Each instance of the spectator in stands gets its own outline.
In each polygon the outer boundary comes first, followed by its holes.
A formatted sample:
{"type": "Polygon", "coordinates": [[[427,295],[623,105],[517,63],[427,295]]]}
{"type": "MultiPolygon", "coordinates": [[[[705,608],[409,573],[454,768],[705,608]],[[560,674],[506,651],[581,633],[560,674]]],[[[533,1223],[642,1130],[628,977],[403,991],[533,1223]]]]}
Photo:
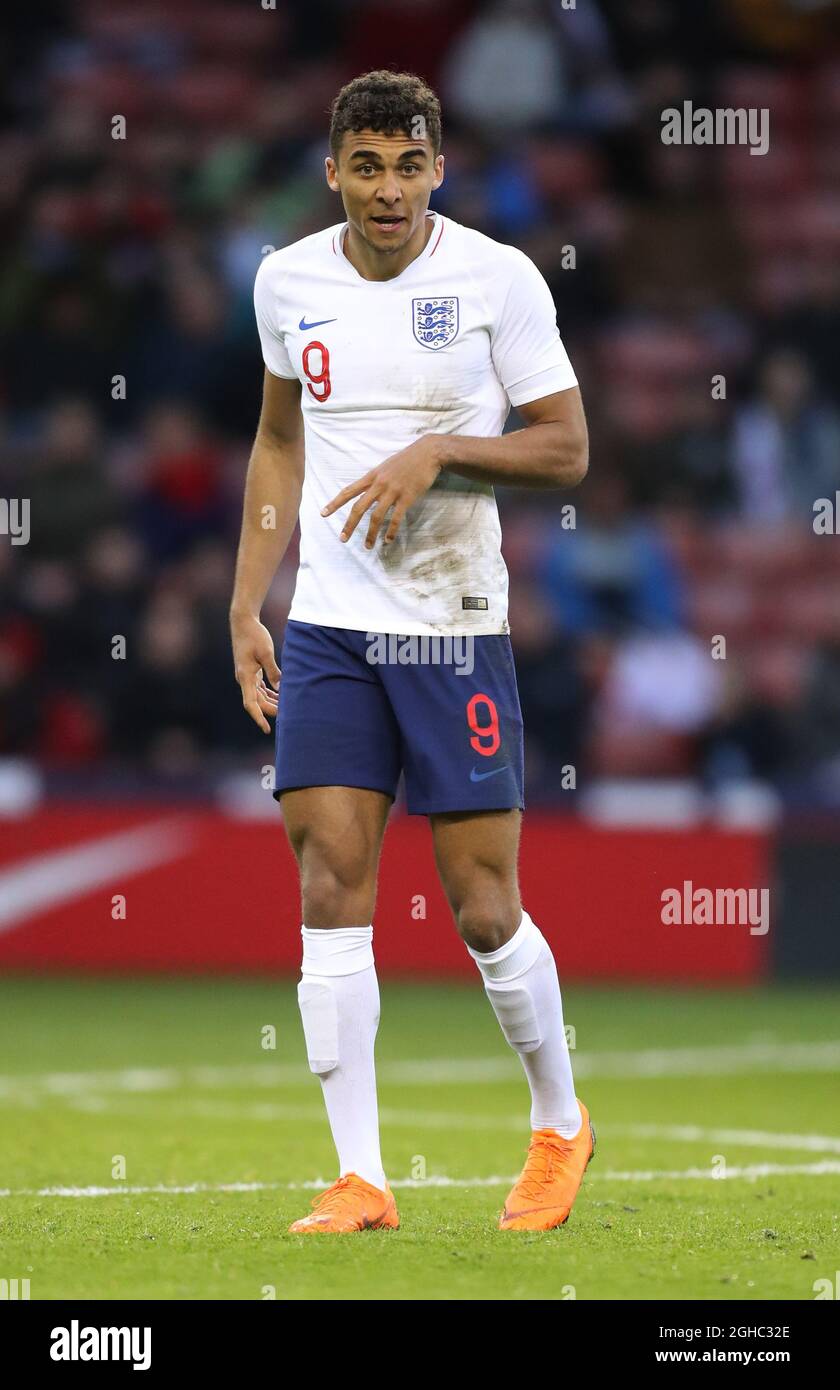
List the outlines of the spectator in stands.
{"type": "Polygon", "coordinates": [[[134,514],[140,533],[150,552],[162,561],[184,556],[193,545],[207,538],[224,533],[228,518],[222,491],[222,458],[217,445],[210,437],[201,419],[189,405],[173,400],[155,406],[144,423],[141,494],[134,514]]]}
{"type": "Polygon", "coordinates": [[[619,474],[602,467],[584,485],[574,531],[557,529],[547,549],[542,574],[545,594],[563,631],[573,634],[592,633],[616,636],[632,630],[673,628],[681,624],[683,608],[682,582],[675,563],[655,525],[635,515],[629,507],[625,483],[619,474]]]}
{"type": "Polygon", "coordinates": [[[816,397],[811,369],[802,354],[791,348],[773,351],[762,366],[756,398],[737,412],[733,435],[733,467],[739,492],[740,512],[745,520],[756,523],[772,523],[787,519],[811,524],[817,498],[833,498],[840,485],[840,416],[816,397]]]}
{"type": "Polygon", "coordinates": [[[443,77],[443,100],[453,116],[487,133],[519,131],[551,122],[561,112],[567,93],[568,77],[556,31],[534,0],[499,0],[486,11],[480,11],[455,41],[447,57],[443,77]]]}
{"type": "Polygon", "coordinates": [[[78,555],[101,528],[112,523],[118,515],[121,506],[103,455],[103,441],[100,422],[93,408],[83,400],[69,398],[57,402],[47,411],[42,434],[37,438],[25,479],[25,487],[31,503],[31,538],[26,550],[27,558],[69,558],[78,555]]]}

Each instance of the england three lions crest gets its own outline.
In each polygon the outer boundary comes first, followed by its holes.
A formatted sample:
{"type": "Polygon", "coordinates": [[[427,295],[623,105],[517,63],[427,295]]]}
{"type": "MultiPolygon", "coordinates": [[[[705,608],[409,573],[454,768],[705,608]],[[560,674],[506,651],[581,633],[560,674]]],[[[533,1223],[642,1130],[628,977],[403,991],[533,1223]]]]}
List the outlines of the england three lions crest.
{"type": "Polygon", "coordinates": [[[459,326],[459,302],[457,297],[440,297],[436,298],[416,298],[412,300],[413,320],[413,332],[416,339],[420,344],[432,350],[437,350],[449,344],[457,334],[459,326]]]}

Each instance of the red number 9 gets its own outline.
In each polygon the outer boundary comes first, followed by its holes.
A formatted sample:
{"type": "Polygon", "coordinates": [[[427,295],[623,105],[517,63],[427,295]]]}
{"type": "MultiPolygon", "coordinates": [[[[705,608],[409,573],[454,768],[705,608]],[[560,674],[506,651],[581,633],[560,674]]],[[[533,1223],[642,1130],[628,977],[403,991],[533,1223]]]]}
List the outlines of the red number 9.
{"type": "Polygon", "coordinates": [[[485,694],[478,693],[472,697],[467,706],[467,719],[474,736],[470,739],[471,747],[478,753],[484,756],[493,756],[500,747],[500,734],[497,708],[493,700],[485,694]],[[489,712],[490,722],[486,724],[480,724],[477,719],[477,705],[482,702],[489,712]],[[489,746],[480,741],[485,739],[491,740],[489,746]]]}
{"type": "Polygon", "coordinates": [[[315,399],[320,402],[325,402],[331,392],[331,384],[329,368],[329,352],[325,345],[318,341],[314,340],[307,344],[303,351],[302,362],[303,372],[308,377],[307,388],[315,399]],[[321,372],[316,374],[309,370],[309,355],[314,349],[321,353],[321,372]],[[314,387],[323,387],[321,395],[314,387]]]}

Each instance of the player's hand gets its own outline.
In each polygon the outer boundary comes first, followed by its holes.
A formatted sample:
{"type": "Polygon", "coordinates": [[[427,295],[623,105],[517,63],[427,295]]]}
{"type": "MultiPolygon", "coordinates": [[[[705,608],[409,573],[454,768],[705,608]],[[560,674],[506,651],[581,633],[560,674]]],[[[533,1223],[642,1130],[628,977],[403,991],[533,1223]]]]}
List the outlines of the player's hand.
{"type": "Polygon", "coordinates": [[[382,543],[388,544],[393,540],[408,508],[429,490],[444,467],[443,436],[431,434],[422,437],[392,456],[338,493],[322,510],[321,515],[327,517],[356,496],[358,500],[350,511],[340,534],[342,542],[349,540],[364,515],[373,508],[364,545],[369,549],[373,547],[384,521],[387,511],[392,511],[382,543]]]}
{"type": "Polygon", "coordinates": [[[279,687],[281,672],[276,663],[272,638],[267,628],[254,616],[231,616],[231,633],[235,675],[242,692],[243,706],[263,732],[270,733],[271,729],[265,716],[273,717],[278,713],[278,691],[271,687],[279,687]]]}

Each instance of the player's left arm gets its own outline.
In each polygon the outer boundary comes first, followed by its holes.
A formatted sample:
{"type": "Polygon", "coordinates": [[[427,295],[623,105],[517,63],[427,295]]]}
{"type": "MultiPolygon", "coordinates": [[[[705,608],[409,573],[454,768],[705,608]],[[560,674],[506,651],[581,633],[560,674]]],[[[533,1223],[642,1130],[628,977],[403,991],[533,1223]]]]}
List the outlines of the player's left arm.
{"type": "Polygon", "coordinates": [[[340,537],[347,541],[367,511],[371,511],[365,545],[370,549],[382,528],[386,545],[393,539],[408,508],[429,490],[444,469],[484,483],[543,488],[569,487],[580,482],[587,472],[588,458],[587,430],[577,380],[559,334],[553,297],[540,271],[529,258],[513,248],[497,249],[481,281],[488,312],[490,352],[493,370],[511,405],[520,412],[525,428],[499,437],[429,434],[389,458],[338,494],[321,513],[327,516],[356,497],[340,537]]]}
{"type": "Polygon", "coordinates": [[[338,493],[321,512],[327,517],[356,496],[341,533],[342,542],[348,540],[366,513],[373,507],[365,543],[368,549],[374,545],[387,513],[391,513],[382,543],[391,543],[408,508],[428,491],[444,469],[477,481],[522,487],[555,488],[576,486],[585,476],[588,468],[588,435],[579,387],[573,386],[516,407],[526,427],[499,437],[479,437],[439,434],[427,434],[389,458],[338,493]]]}
{"type": "Polygon", "coordinates": [[[498,437],[485,438],[464,436],[429,436],[439,440],[444,469],[478,481],[519,487],[564,488],[575,486],[583,480],[588,470],[588,434],[579,386],[570,387],[516,407],[526,427],[498,437]]]}

